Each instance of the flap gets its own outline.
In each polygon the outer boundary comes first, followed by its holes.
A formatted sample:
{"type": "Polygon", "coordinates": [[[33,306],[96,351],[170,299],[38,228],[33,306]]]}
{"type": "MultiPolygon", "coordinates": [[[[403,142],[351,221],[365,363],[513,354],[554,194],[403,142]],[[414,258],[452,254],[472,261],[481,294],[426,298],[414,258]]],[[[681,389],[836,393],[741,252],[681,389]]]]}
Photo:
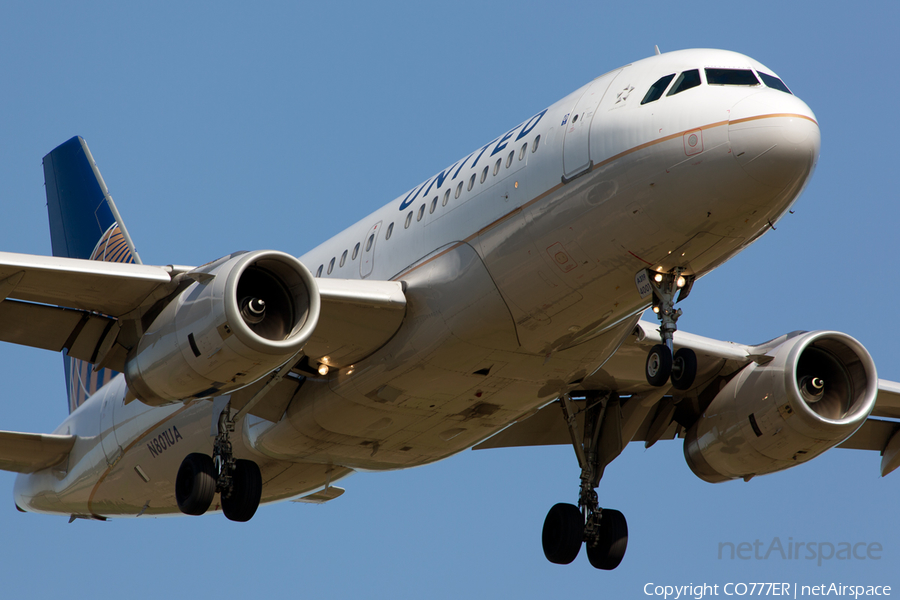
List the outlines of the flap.
{"type": "Polygon", "coordinates": [[[879,379],[878,384],[878,392],[875,407],[872,413],[872,416],[893,418],[900,419],[900,383],[879,379]]]}
{"type": "Polygon", "coordinates": [[[66,435],[40,434],[0,431],[0,469],[7,471],[23,473],[32,473],[58,464],[66,459],[76,440],[76,436],[66,435]]]}
{"type": "Polygon", "coordinates": [[[851,437],[836,447],[847,449],[855,449],[868,450],[882,452],[893,435],[900,427],[900,423],[869,418],[863,424],[851,437]]]}
{"type": "Polygon", "coordinates": [[[172,279],[168,268],[134,264],[97,261],[0,252],[0,295],[27,301],[99,312],[113,316],[121,316],[135,309],[160,285],[168,284],[172,279]]]}
{"type": "Polygon", "coordinates": [[[68,350],[70,356],[91,362],[104,336],[114,327],[115,319],[83,311],[45,305],[28,303],[11,300],[0,301],[0,341],[13,343],[55,351],[68,350]]]}
{"type": "Polygon", "coordinates": [[[386,343],[399,329],[406,312],[406,299],[401,282],[385,281],[326,279],[316,279],[321,297],[321,311],[318,325],[304,349],[304,354],[317,361],[339,367],[348,366],[370,355],[386,343]]]}
{"type": "Polygon", "coordinates": [[[317,492],[292,500],[292,502],[317,504],[321,504],[337,498],[344,494],[345,490],[342,488],[334,486],[329,486],[317,492]]]}

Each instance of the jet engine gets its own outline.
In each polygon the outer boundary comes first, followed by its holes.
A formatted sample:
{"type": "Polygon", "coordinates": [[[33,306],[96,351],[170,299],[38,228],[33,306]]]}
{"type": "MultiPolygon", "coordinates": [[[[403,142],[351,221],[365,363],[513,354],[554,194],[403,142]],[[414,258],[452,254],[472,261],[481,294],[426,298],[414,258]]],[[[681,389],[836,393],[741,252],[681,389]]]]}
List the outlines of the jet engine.
{"type": "Polygon", "coordinates": [[[874,362],[863,346],[850,336],[838,332],[820,331],[790,336],[745,367],[722,388],[701,416],[687,432],[684,445],[685,458],[692,471],[700,478],[711,483],[781,471],[811,459],[846,440],[863,424],[874,408],[878,386],[874,362]]]}
{"type": "Polygon", "coordinates": [[[320,309],[318,288],[309,270],[294,257],[278,251],[257,251],[230,255],[184,274],[190,284],[161,310],[127,356],[125,374],[130,391],[145,403],[156,406],[195,397],[219,395],[248,385],[282,364],[302,349],[317,325],[320,309]]]}

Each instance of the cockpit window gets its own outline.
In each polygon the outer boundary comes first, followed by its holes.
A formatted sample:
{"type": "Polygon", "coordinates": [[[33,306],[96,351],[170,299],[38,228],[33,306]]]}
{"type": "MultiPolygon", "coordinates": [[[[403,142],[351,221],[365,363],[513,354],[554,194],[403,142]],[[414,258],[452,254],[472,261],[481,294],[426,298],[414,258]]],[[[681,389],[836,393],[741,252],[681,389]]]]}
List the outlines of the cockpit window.
{"type": "Polygon", "coordinates": [[[695,69],[681,73],[676,80],[672,88],[668,93],[667,96],[671,96],[692,88],[701,85],[701,80],[699,74],[699,70],[695,69]]]}
{"type": "Polygon", "coordinates": [[[713,85],[752,86],[760,85],[752,70],[744,69],[706,68],[705,71],[708,84],[713,85]]]}
{"type": "Polygon", "coordinates": [[[763,72],[759,71],[758,74],[766,86],[789,94],[792,94],[782,80],[772,75],[767,74],[763,72]]]}
{"type": "Polygon", "coordinates": [[[669,84],[675,76],[674,72],[673,74],[667,75],[658,80],[651,86],[641,102],[642,105],[658,100],[662,95],[669,84]]]}

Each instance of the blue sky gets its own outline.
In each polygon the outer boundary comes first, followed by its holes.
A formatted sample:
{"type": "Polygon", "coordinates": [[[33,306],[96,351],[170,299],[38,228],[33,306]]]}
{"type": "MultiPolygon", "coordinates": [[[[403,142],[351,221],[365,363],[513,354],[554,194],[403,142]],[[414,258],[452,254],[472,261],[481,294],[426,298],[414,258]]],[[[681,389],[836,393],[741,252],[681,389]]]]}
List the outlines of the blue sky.
{"type": "MultiPolygon", "coordinates": [[[[146,264],[200,264],[236,250],[273,248],[299,255],[465,154],[602,73],[661,50],[711,46],[744,52],[771,67],[815,112],[822,127],[822,154],[812,182],[789,216],[755,245],[695,286],[679,324],[684,330],[754,344],[796,329],[837,329],[857,337],[874,356],[881,377],[900,381],[896,318],[899,203],[895,180],[897,123],[892,117],[900,85],[892,70],[900,11],[895,4],[770,2],[566,3],[519,2],[267,4],[263,3],[4,3],[0,8],[0,168],[0,249],[50,254],[41,157],[76,133],[86,138],[146,264]]],[[[551,504],[576,499],[578,469],[568,447],[467,452],[427,468],[347,478],[345,496],[323,507],[286,503],[262,508],[250,524],[234,524],[220,516],[65,523],[67,519],[17,513],[12,505],[12,474],[0,473],[0,588],[6,598],[125,594],[132,598],[211,597],[224,587],[232,595],[441,598],[644,597],[643,585],[767,581],[891,585],[898,589],[900,474],[880,479],[876,454],[836,450],[790,472],[715,486],[697,480],[684,463],[680,442],[668,442],[646,450],[635,444],[608,468],[600,489],[601,505],[621,509],[629,519],[630,545],[620,569],[610,573],[592,570],[583,554],[568,568],[547,564],[540,549],[540,527],[551,504]],[[814,542],[880,542],[884,549],[878,561],[718,560],[718,543],[775,539],[814,542]]],[[[0,429],[49,432],[66,416],[61,359],[52,353],[0,345],[0,429]]]]}

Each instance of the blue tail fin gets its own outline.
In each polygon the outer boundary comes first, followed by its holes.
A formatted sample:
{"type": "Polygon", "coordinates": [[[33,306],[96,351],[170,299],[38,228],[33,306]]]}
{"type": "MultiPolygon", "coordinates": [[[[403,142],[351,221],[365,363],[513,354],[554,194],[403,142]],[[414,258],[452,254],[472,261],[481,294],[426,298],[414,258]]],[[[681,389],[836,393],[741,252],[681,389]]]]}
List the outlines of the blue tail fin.
{"type": "MultiPolygon", "coordinates": [[[[53,256],[128,263],[141,263],[137,253],[85,141],[80,137],[76,136],[57,147],[43,158],[43,163],[53,256]]],[[[64,360],[69,411],[73,411],[91,395],[116,375],[114,371],[105,368],[95,372],[89,363],[66,356],[64,350],[64,360]]]]}

